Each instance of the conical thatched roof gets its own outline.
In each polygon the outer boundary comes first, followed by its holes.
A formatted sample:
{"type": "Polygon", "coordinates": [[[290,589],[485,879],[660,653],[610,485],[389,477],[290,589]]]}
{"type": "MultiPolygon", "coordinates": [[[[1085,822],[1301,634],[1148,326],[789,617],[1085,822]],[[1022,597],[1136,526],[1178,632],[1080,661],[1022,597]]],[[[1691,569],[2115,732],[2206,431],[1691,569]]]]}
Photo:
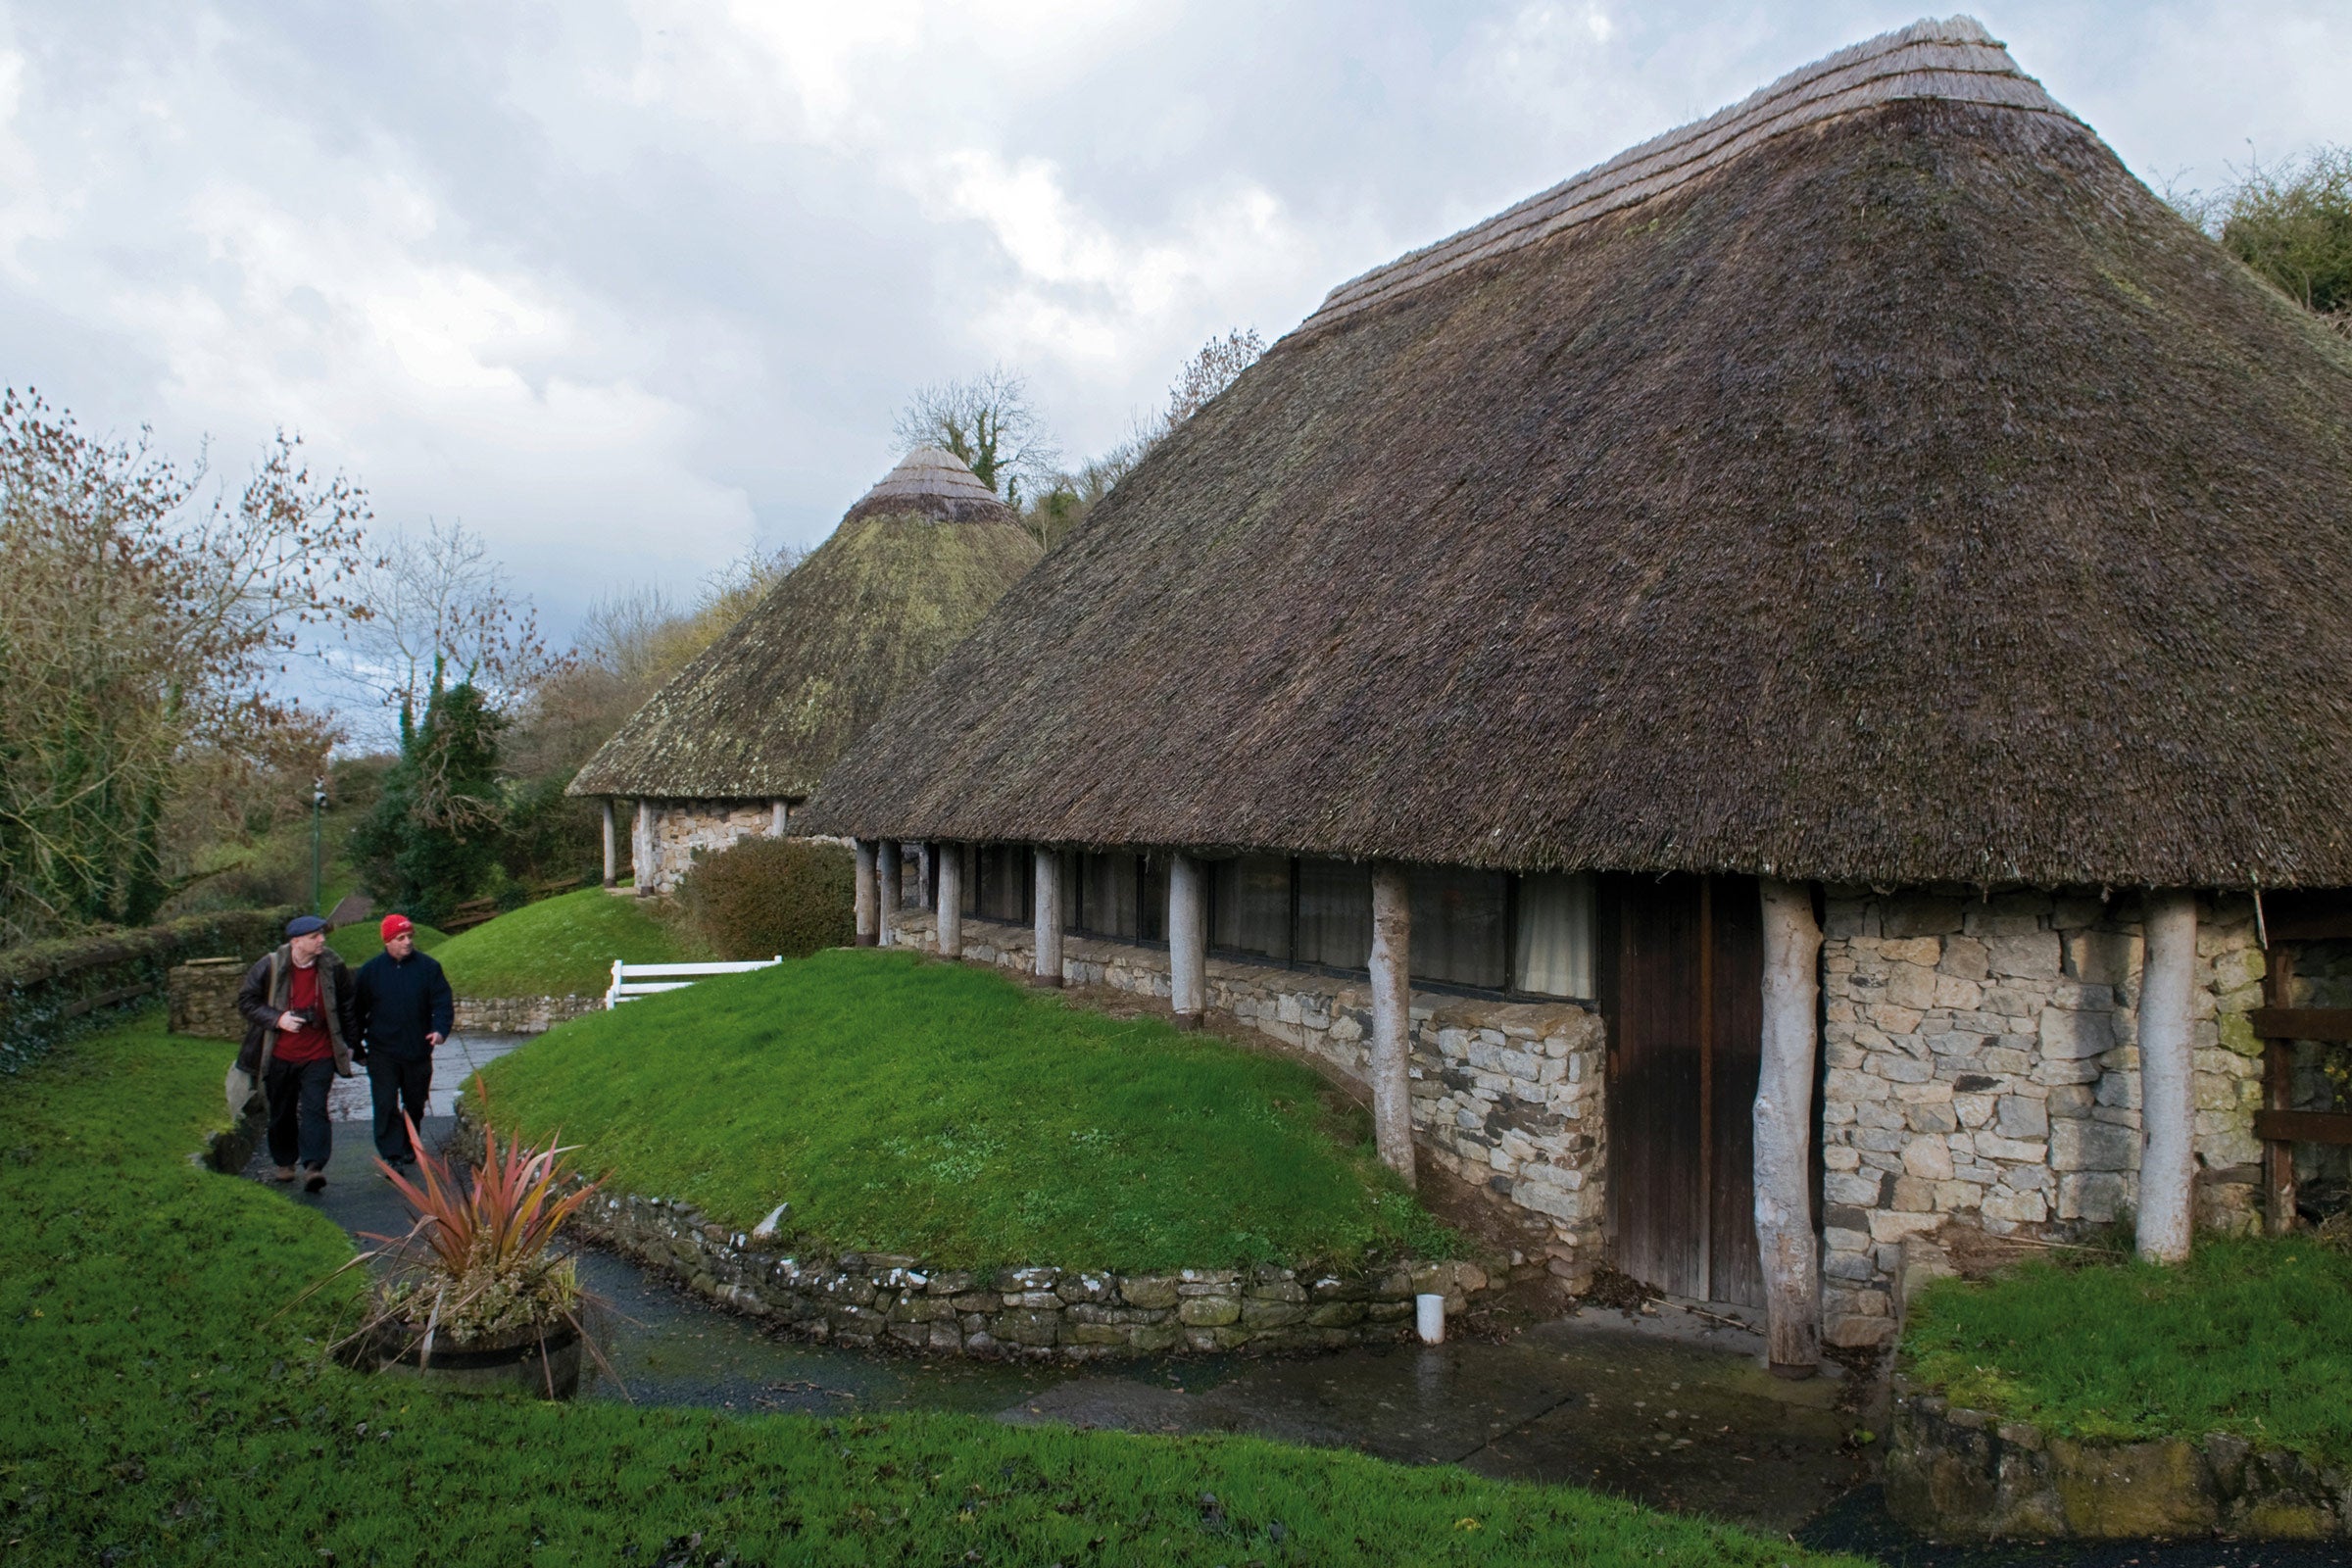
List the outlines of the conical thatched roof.
{"type": "Polygon", "coordinates": [[[2352,883],[2352,356],[2157,200],[1972,23],[1958,18],[1865,43],[1447,241],[1353,282],[1164,443],[829,775],[809,818],[819,829],[888,836],[1226,847],[1522,867],[1720,868],[1846,881],[2269,886],[2352,883]]]}
{"type": "Polygon", "coordinates": [[[910,455],[849,511],[840,526],[740,621],[661,689],[582,768],[569,789],[575,794],[711,799],[805,797],[842,751],[871,724],[891,699],[917,681],[967,634],[991,604],[1038,559],[1038,547],[1002,503],[954,455],[923,448],[910,455]]]}

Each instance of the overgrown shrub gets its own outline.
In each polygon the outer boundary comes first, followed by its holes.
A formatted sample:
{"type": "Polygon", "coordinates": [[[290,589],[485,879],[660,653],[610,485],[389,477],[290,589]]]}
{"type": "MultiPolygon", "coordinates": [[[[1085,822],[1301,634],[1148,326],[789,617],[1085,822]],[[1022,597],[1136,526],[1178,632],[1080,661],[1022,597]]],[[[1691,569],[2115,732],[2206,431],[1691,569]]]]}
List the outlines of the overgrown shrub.
{"type": "Polygon", "coordinates": [[[204,913],[142,929],[113,930],[0,949],[0,1074],[11,1074],[79,1030],[112,1021],[123,1008],[150,1004],[161,993],[170,967],[195,958],[227,956],[256,959],[277,944],[283,923],[295,912],[290,906],[204,913]]]}
{"type": "Polygon", "coordinates": [[[855,858],[847,847],[813,841],[754,837],[719,852],[699,856],[678,891],[680,909],[691,932],[724,960],[805,956],[823,948],[849,945],[855,939],[855,858]]]}

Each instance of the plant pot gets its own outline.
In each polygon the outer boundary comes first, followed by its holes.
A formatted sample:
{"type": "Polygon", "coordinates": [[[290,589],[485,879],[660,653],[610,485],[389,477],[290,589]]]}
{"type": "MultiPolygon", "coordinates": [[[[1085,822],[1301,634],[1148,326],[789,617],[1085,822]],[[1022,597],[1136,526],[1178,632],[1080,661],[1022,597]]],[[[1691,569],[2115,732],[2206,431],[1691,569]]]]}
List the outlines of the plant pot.
{"type": "Polygon", "coordinates": [[[516,1392],[566,1400],[578,1392],[582,1348],[577,1332],[566,1322],[544,1327],[527,1327],[472,1341],[454,1342],[438,1337],[424,1364],[419,1367],[416,1348],[422,1338],[422,1329],[405,1325],[390,1329],[377,1341],[370,1358],[383,1375],[414,1379],[433,1387],[464,1393],[516,1392]]]}

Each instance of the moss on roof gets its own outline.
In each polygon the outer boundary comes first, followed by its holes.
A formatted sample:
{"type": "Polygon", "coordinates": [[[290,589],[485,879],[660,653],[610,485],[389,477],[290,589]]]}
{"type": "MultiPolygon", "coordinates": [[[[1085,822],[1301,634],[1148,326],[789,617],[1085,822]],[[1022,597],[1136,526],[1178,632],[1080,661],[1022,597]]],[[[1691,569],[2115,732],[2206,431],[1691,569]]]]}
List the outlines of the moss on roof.
{"type": "Polygon", "coordinates": [[[1359,279],[1167,440],[829,775],[808,817],[814,830],[915,838],[1242,848],[1503,866],[1740,870],[1845,881],[2311,886],[2352,883],[2352,355],[2148,192],[2084,125],[2034,95],[1913,93],[1899,81],[1886,97],[1778,127],[1641,196],[1506,246],[1446,254],[1400,288],[1359,279]]]}
{"type": "Polygon", "coordinates": [[[648,701],[582,768],[569,789],[575,794],[708,799],[806,797],[840,752],[966,635],[990,605],[1038,559],[1038,546],[963,466],[948,455],[926,449],[911,456],[855,507],[833,535],[780,582],[755,609],[648,701]]]}

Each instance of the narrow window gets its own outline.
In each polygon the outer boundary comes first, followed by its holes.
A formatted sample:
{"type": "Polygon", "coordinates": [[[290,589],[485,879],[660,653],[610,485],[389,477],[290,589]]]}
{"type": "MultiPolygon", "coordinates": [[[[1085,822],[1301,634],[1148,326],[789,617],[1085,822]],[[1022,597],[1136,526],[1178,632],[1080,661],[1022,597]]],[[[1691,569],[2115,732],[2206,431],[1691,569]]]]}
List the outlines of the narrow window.
{"type": "Polygon", "coordinates": [[[1514,986],[1519,990],[1540,995],[1588,999],[1595,996],[1594,956],[1594,886],[1591,874],[1529,874],[1518,879],[1516,948],[1512,969],[1514,986]]]}
{"type": "Polygon", "coordinates": [[[1368,966],[1370,943],[1370,868],[1360,862],[1305,858],[1298,862],[1298,956],[1301,961],[1359,971],[1368,966]]]}
{"type": "Polygon", "coordinates": [[[1214,862],[1212,946],[1286,961],[1290,956],[1291,891],[1291,862],[1287,857],[1249,856],[1214,862]]]}
{"type": "Polygon", "coordinates": [[[1506,983],[1506,874],[1454,867],[1415,866],[1409,870],[1411,924],[1409,949],[1412,977],[1484,989],[1501,989],[1506,983]]]}

